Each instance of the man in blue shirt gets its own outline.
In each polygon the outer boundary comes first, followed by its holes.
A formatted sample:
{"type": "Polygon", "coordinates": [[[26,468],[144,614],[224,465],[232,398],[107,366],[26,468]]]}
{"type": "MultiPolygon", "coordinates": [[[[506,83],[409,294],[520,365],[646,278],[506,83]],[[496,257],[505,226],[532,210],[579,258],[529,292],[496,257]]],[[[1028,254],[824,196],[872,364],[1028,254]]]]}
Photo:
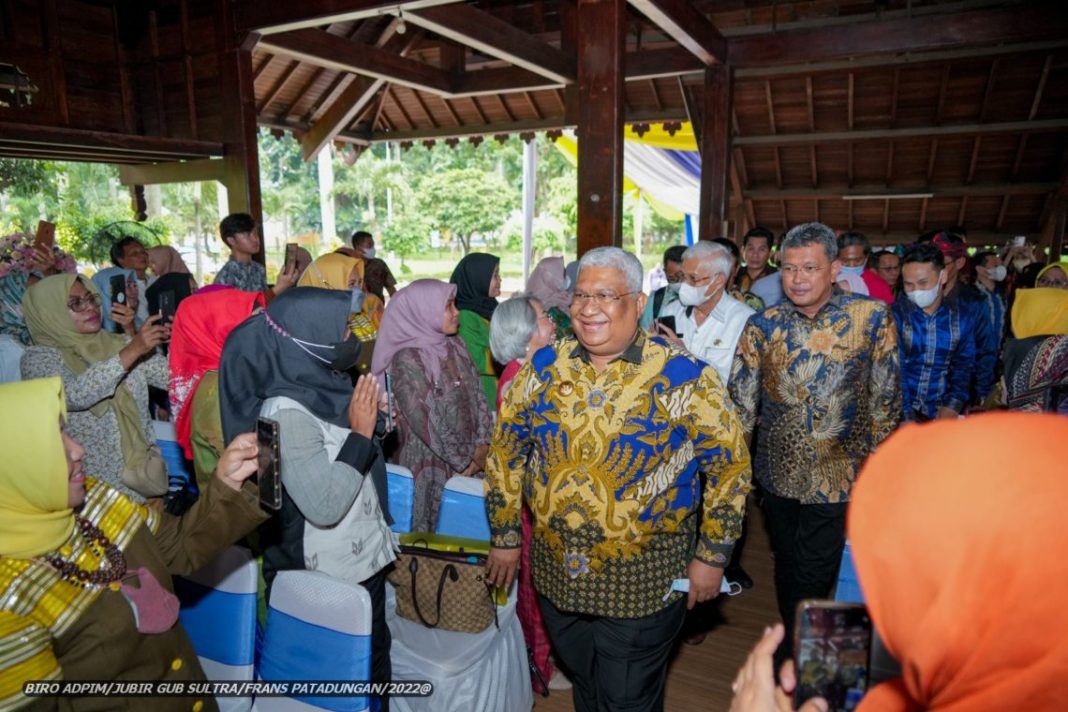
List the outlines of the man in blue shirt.
{"type": "Polygon", "coordinates": [[[902,263],[902,276],[904,291],[897,299],[892,309],[898,332],[898,344],[900,352],[903,420],[923,422],[939,418],[954,418],[961,414],[970,398],[971,388],[976,369],[976,312],[964,304],[957,293],[943,294],[948,273],[943,252],[935,244],[921,243],[907,248],[902,263]]]}

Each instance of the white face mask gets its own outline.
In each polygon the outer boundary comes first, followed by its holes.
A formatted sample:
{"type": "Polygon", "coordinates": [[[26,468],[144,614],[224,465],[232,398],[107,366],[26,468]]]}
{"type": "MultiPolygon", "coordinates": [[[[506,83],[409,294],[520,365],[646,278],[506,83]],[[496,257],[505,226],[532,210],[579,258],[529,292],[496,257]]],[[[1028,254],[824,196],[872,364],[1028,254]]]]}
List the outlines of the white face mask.
{"type": "Polygon", "coordinates": [[[1031,264],[1032,260],[1025,258],[1017,258],[1013,260],[1013,264],[1017,272],[1022,272],[1027,266],[1031,264]]]}
{"type": "Polygon", "coordinates": [[[376,252],[375,248],[371,247],[372,248],[363,248],[362,251],[365,259],[371,259],[375,257],[376,252]]]}
{"type": "Polygon", "coordinates": [[[999,265],[995,267],[987,270],[987,274],[990,279],[996,282],[1003,281],[1007,275],[1007,268],[1003,265],[999,265]]]}
{"type": "Polygon", "coordinates": [[[681,283],[679,291],[679,300],[684,306],[691,307],[696,307],[715,296],[718,291],[718,288],[712,290],[711,294],[705,294],[709,286],[699,287],[686,283],[681,283]]]}
{"type": "Polygon", "coordinates": [[[928,290],[906,291],[907,298],[920,308],[925,309],[935,302],[942,287],[941,283],[928,290]]]}

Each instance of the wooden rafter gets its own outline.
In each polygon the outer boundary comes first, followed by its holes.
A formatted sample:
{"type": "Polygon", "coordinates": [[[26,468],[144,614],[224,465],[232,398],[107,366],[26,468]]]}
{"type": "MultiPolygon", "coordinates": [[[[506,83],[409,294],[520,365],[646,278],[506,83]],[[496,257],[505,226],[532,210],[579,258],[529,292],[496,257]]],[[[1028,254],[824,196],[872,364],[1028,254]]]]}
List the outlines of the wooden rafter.
{"type": "Polygon", "coordinates": [[[255,32],[265,35],[322,26],[327,24],[372,17],[402,9],[406,15],[414,8],[452,3],[458,0],[420,0],[414,1],[394,0],[387,2],[380,0],[302,0],[298,2],[264,2],[260,0],[237,0],[234,4],[235,28],[238,33],[255,32]]]}
{"type": "Polygon", "coordinates": [[[432,7],[405,13],[406,20],[436,34],[460,43],[561,84],[569,84],[575,81],[575,60],[554,47],[499,19],[491,14],[466,3],[459,3],[444,7],[432,7]]]}
{"type": "Polygon", "coordinates": [[[918,126],[905,128],[818,132],[794,134],[782,134],[776,133],[760,136],[750,135],[737,138],[737,142],[743,145],[783,146],[825,142],[883,140],[932,136],[970,136],[1002,133],[1037,132],[1057,132],[1068,128],[1068,119],[1050,119],[1031,121],[989,123],[983,124],[954,124],[935,126],[918,126]]]}
{"type": "Polygon", "coordinates": [[[469,97],[470,102],[475,109],[480,119],[483,124],[488,124],[489,122],[488,118],[484,112],[477,98],[478,97],[469,97]]]}
{"type": "Polygon", "coordinates": [[[421,93],[417,91],[412,91],[417,104],[429,123],[436,129],[439,128],[439,124],[435,119],[424,100],[421,93]]]}
{"type": "Polygon", "coordinates": [[[782,189],[760,188],[749,188],[747,195],[755,200],[810,200],[817,197],[826,198],[838,196],[874,196],[878,199],[886,198],[893,199],[903,195],[914,195],[920,193],[930,193],[937,197],[986,196],[1015,195],[1041,195],[1056,189],[1058,184],[1054,182],[1036,182],[1011,184],[997,183],[961,184],[942,184],[916,183],[888,188],[880,183],[852,185],[842,184],[824,184],[816,188],[790,187],[782,189]]]}
{"type": "Polygon", "coordinates": [[[1037,85],[1028,116],[1028,120],[1034,120],[1037,114],[1053,62],[1053,55],[1049,54],[1046,58],[1041,76],[1037,85]]]}
{"type": "Polygon", "coordinates": [[[688,0],[629,0],[630,5],[643,14],[666,34],[706,65],[725,62],[727,55],[727,41],[713,23],[688,0]]]}
{"type": "Polygon", "coordinates": [[[397,98],[391,87],[387,85],[386,90],[386,96],[398,110],[408,125],[410,129],[415,129],[416,125],[409,114],[401,103],[397,98]]]}
{"type": "Polygon", "coordinates": [[[1011,198],[1010,193],[1003,196],[995,224],[995,231],[1001,231],[1011,198]]]}
{"type": "Polygon", "coordinates": [[[300,65],[298,61],[290,61],[287,67],[281,76],[272,88],[261,101],[257,107],[257,113],[264,111],[267,107],[271,105],[284,88],[300,65]]]}
{"type": "Polygon", "coordinates": [[[525,99],[535,118],[540,120],[544,118],[541,112],[538,108],[531,95],[529,92],[523,92],[523,96],[525,99]]]}
{"type": "Polygon", "coordinates": [[[450,100],[443,97],[441,100],[455,126],[461,126],[463,122],[453,107],[450,100]]]}

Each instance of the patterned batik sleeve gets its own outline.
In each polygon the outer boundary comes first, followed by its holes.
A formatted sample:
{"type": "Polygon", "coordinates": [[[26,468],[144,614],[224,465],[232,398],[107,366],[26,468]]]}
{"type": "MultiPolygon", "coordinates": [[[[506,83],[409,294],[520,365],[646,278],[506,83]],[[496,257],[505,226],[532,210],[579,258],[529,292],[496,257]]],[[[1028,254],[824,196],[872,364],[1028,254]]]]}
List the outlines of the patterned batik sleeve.
{"type": "Polygon", "coordinates": [[[530,386],[535,376],[531,365],[527,364],[519,372],[509,388],[501,405],[497,427],[490,445],[486,468],[486,508],[491,530],[491,543],[494,548],[515,548],[520,546],[522,540],[521,511],[521,492],[523,476],[531,449],[528,403],[530,386]]]}
{"type": "Polygon", "coordinates": [[[869,384],[870,409],[872,422],[872,447],[876,446],[889,436],[898,425],[902,415],[902,399],[900,379],[900,354],[896,321],[888,309],[881,308],[872,316],[875,321],[872,339],[872,354],[871,377],[869,384]]]}
{"type": "MultiPolygon", "coordinates": [[[[405,428],[407,436],[418,438],[428,450],[445,463],[454,472],[462,472],[470,465],[473,454],[473,447],[469,447],[470,439],[466,434],[457,434],[452,425],[459,418],[436,418],[434,414],[455,412],[456,408],[467,408],[467,392],[450,389],[444,394],[439,394],[429,378],[417,349],[401,349],[395,356],[390,368],[391,380],[397,411],[400,415],[400,427],[405,428]]],[[[441,378],[447,378],[443,371],[441,378]]]]}
{"type": "Polygon", "coordinates": [[[729,392],[737,411],[737,417],[747,437],[751,437],[756,424],[760,399],[761,375],[761,360],[764,344],[763,333],[751,318],[743,330],[737,346],[729,384],[729,392]]]}
{"type": "Polygon", "coordinates": [[[741,535],[747,495],[750,489],[752,472],[749,451],[745,441],[745,432],[736,410],[730,403],[718,377],[712,367],[706,367],[699,378],[691,399],[691,412],[695,426],[695,454],[706,477],[703,495],[703,511],[695,557],[707,564],[722,568],[730,561],[734,543],[741,535]]]}
{"type": "Polygon", "coordinates": [[[53,651],[51,633],[28,618],[6,611],[0,611],[0,709],[4,710],[34,707],[34,703],[43,704],[44,700],[25,697],[22,693],[24,683],[28,681],[49,681],[62,679],[62,671],[53,651]]]}
{"type": "Polygon", "coordinates": [[[94,363],[80,374],[75,374],[65,366],[61,352],[50,347],[30,347],[24,352],[21,362],[21,371],[24,379],[44,378],[58,376],[62,379],[68,409],[72,411],[86,411],[104,399],[112,397],[120,383],[126,375],[126,370],[122,367],[118,355],[94,363]]]}

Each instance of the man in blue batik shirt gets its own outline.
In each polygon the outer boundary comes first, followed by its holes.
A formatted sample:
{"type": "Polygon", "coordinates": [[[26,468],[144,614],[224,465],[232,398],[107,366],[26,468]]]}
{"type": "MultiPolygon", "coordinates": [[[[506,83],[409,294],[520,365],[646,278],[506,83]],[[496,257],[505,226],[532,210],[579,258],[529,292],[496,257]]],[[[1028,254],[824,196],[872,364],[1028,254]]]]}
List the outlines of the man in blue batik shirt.
{"type": "Polygon", "coordinates": [[[976,369],[976,313],[961,302],[958,293],[942,294],[947,277],[945,258],[941,250],[935,244],[921,243],[907,248],[902,263],[902,277],[904,290],[893,306],[893,314],[897,326],[900,355],[903,420],[922,422],[940,418],[954,418],[961,414],[969,400],[976,369]]]}

